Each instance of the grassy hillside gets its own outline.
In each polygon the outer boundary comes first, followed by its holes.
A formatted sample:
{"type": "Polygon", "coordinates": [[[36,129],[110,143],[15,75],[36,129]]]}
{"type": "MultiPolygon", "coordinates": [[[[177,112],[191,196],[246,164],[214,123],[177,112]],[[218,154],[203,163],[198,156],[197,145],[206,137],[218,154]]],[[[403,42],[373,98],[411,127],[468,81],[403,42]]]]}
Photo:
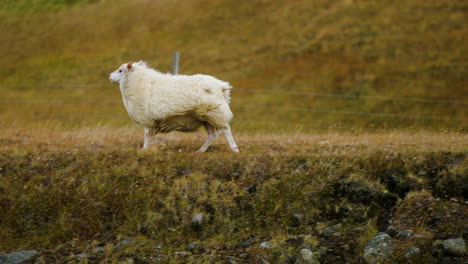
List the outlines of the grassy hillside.
{"type": "Polygon", "coordinates": [[[322,264],[363,263],[363,250],[368,240],[391,224],[398,230],[413,230],[411,237],[394,237],[395,246],[387,263],[406,263],[405,251],[410,247],[420,248],[419,263],[466,263],[466,257],[449,256],[436,244],[448,238],[468,238],[466,229],[468,186],[468,52],[467,1],[435,0],[390,1],[336,0],[258,0],[252,1],[216,0],[185,1],[179,0],[0,0],[0,254],[26,249],[40,251],[37,263],[294,263],[302,248],[312,249],[322,264]],[[172,52],[181,51],[181,74],[206,73],[230,82],[234,87],[232,96],[233,132],[242,153],[232,154],[223,140],[218,139],[207,153],[193,153],[203,142],[206,133],[160,135],[166,144],[142,152],[143,130],[131,121],[122,104],[118,86],[107,81],[109,74],[124,62],[143,60],[164,73],[171,70],[172,52]],[[329,235],[325,230],[338,225],[339,231],[329,235]]]}
{"type": "Polygon", "coordinates": [[[343,128],[426,128],[467,130],[467,117],[468,35],[466,10],[468,5],[465,1],[354,1],[350,0],[286,1],[263,0],[240,3],[234,0],[212,1],[119,1],[4,1],[0,8],[0,60],[1,120],[8,125],[22,125],[40,121],[72,125],[105,123],[119,126],[128,124],[123,107],[120,103],[118,89],[107,82],[108,74],[124,62],[143,59],[162,72],[170,71],[172,51],[181,51],[181,74],[206,73],[231,82],[234,86],[233,107],[238,123],[234,123],[238,130],[304,129],[343,128]]]}
{"type": "Polygon", "coordinates": [[[410,245],[421,248],[421,263],[440,263],[431,253],[432,242],[452,237],[466,237],[468,165],[466,155],[467,135],[424,133],[340,134],[238,135],[241,154],[230,153],[224,141],[218,141],[209,152],[201,154],[192,153],[203,142],[199,135],[174,134],[164,137],[168,146],[140,152],[141,139],[140,130],[95,128],[57,132],[54,128],[31,130],[4,129],[0,137],[0,209],[0,253],[32,248],[41,252],[39,263],[228,263],[256,263],[262,258],[272,263],[294,263],[294,258],[301,248],[310,248],[320,257],[320,263],[363,263],[362,252],[367,240],[378,231],[384,231],[391,223],[400,230],[409,229],[416,234],[409,239],[396,238],[392,258],[386,263],[405,263],[405,251],[410,245]],[[324,235],[324,228],[340,223],[343,227],[333,236],[324,235]],[[259,247],[264,240],[273,244],[270,248],[259,247]]]}

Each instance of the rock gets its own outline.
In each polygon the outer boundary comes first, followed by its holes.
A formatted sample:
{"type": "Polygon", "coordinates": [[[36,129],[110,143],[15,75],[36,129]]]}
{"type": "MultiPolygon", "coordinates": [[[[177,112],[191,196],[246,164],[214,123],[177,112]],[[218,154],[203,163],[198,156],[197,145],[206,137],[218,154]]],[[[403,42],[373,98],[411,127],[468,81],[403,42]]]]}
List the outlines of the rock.
{"type": "Polygon", "coordinates": [[[386,233],[390,235],[392,237],[396,237],[398,234],[398,230],[393,226],[388,226],[387,230],[386,228],[386,233]]]}
{"type": "Polygon", "coordinates": [[[342,228],[342,224],[337,224],[323,229],[322,234],[323,235],[329,237],[335,234],[341,230],[342,228]]]}
{"type": "Polygon", "coordinates": [[[202,225],[203,225],[204,215],[203,213],[195,213],[192,217],[191,225],[193,229],[197,231],[201,229],[202,225]]]}
{"type": "Polygon", "coordinates": [[[177,174],[180,176],[184,176],[188,175],[192,173],[192,169],[188,168],[183,168],[185,169],[181,169],[177,174]]]}
{"type": "Polygon", "coordinates": [[[387,233],[381,232],[370,239],[366,245],[364,249],[364,258],[366,262],[370,264],[379,263],[383,260],[389,257],[393,248],[393,241],[391,237],[387,233]]]}
{"type": "Polygon", "coordinates": [[[291,220],[291,225],[292,227],[296,227],[300,226],[303,220],[303,215],[298,213],[296,213],[292,215],[291,220]]]}
{"type": "Polygon", "coordinates": [[[260,243],[260,248],[264,249],[268,249],[272,247],[273,246],[271,242],[269,241],[264,241],[260,243]]]}
{"type": "Polygon", "coordinates": [[[299,253],[295,262],[295,264],[319,264],[319,262],[313,252],[308,249],[304,249],[301,249],[299,253]]]}
{"type": "Polygon", "coordinates": [[[154,249],[162,249],[162,243],[159,242],[154,245],[154,249]]]}
{"type": "Polygon", "coordinates": [[[406,239],[410,238],[413,234],[414,232],[411,230],[402,230],[398,231],[398,232],[396,236],[398,238],[406,239]]]}
{"type": "Polygon", "coordinates": [[[360,232],[358,233],[363,232],[366,230],[366,226],[358,226],[360,227],[353,228],[352,231],[356,232],[360,232]]]}
{"type": "Polygon", "coordinates": [[[105,248],[103,247],[95,247],[94,250],[95,252],[100,253],[105,252],[105,248]]]}
{"type": "Polygon", "coordinates": [[[457,238],[455,239],[449,239],[445,240],[442,242],[442,246],[445,252],[450,255],[463,257],[466,252],[466,244],[463,238],[457,238]]]}
{"type": "Polygon", "coordinates": [[[186,250],[194,252],[193,251],[198,247],[198,243],[197,242],[193,242],[189,244],[186,248],[186,250]]]}
{"type": "Polygon", "coordinates": [[[256,238],[252,238],[247,240],[246,240],[240,243],[239,246],[243,248],[247,248],[253,244],[255,239],[256,238]]]}
{"type": "Polygon", "coordinates": [[[115,245],[115,248],[125,247],[136,242],[136,238],[132,237],[128,238],[122,240],[115,245]]]}
{"type": "Polygon", "coordinates": [[[262,258],[260,258],[258,263],[261,264],[271,264],[269,262],[262,258]]]}
{"type": "Polygon", "coordinates": [[[409,263],[419,263],[419,260],[421,256],[420,253],[420,249],[416,247],[411,247],[407,249],[405,256],[407,259],[409,263]]]}
{"type": "Polygon", "coordinates": [[[178,252],[174,252],[174,255],[182,256],[186,256],[190,255],[190,252],[182,251],[178,252]]]}
{"type": "Polygon", "coordinates": [[[82,254],[78,254],[74,256],[73,257],[73,258],[78,259],[91,259],[96,258],[96,256],[92,254],[84,253],[80,253],[82,254]]]}
{"type": "Polygon", "coordinates": [[[134,264],[135,262],[136,261],[132,258],[128,258],[124,261],[118,263],[121,264],[119,263],[123,264],[134,264]]]}
{"type": "Polygon", "coordinates": [[[28,251],[20,251],[2,255],[0,255],[0,263],[3,264],[22,264],[29,263],[33,262],[36,257],[38,257],[39,253],[39,252],[32,250],[28,251]]]}
{"type": "Polygon", "coordinates": [[[228,256],[226,257],[227,263],[232,264],[236,264],[237,262],[236,263],[236,258],[233,256],[228,256]]]}

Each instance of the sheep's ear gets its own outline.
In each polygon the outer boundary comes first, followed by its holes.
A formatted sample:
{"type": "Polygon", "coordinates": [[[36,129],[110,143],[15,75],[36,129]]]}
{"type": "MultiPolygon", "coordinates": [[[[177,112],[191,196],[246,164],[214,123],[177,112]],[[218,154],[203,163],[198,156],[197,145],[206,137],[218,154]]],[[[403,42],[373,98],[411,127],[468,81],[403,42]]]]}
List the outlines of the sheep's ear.
{"type": "Polygon", "coordinates": [[[128,63],[127,66],[128,70],[131,70],[132,68],[132,63],[128,63]]]}

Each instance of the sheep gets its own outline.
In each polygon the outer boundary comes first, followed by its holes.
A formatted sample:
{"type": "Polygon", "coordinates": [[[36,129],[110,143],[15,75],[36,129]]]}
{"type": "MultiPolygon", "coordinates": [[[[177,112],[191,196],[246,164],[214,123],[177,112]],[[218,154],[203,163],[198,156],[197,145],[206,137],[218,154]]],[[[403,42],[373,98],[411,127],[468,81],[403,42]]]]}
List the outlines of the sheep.
{"type": "Polygon", "coordinates": [[[161,73],[147,66],[145,62],[141,61],[136,63],[124,63],[115,71],[110,74],[109,80],[119,84],[124,105],[130,117],[138,124],[144,127],[144,140],[143,149],[148,148],[153,135],[160,133],[167,133],[172,131],[191,132],[195,131],[203,125],[209,135],[197,152],[205,152],[209,147],[219,132],[224,134],[232,151],[239,152],[238,147],[235,142],[229,125],[233,115],[229,107],[231,87],[229,83],[219,80],[212,76],[199,74],[193,75],[174,75],[161,73]]]}

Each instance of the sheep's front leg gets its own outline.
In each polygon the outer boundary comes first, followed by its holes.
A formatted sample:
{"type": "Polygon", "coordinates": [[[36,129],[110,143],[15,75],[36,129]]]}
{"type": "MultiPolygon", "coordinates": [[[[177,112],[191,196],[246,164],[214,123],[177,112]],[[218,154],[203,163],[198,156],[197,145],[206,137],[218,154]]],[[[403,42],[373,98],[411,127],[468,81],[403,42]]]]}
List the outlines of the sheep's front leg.
{"type": "Polygon", "coordinates": [[[238,147],[235,142],[231,131],[230,126],[227,126],[227,128],[220,131],[225,135],[225,136],[232,151],[237,152],[239,152],[238,147]]]}
{"type": "Polygon", "coordinates": [[[208,123],[204,123],[204,126],[208,134],[208,137],[202,146],[196,151],[199,152],[205,152],[212,143],[214,139],[216,136],[216,131],[214,127],[208,123]]]}
{"type": "Polygon", "coordinates": [[[150,129],[145,127],[144,130],[144,142],[143,149],[147,149],[151,143],[151,138],[152,140],[150,133],[150,129]]]}

